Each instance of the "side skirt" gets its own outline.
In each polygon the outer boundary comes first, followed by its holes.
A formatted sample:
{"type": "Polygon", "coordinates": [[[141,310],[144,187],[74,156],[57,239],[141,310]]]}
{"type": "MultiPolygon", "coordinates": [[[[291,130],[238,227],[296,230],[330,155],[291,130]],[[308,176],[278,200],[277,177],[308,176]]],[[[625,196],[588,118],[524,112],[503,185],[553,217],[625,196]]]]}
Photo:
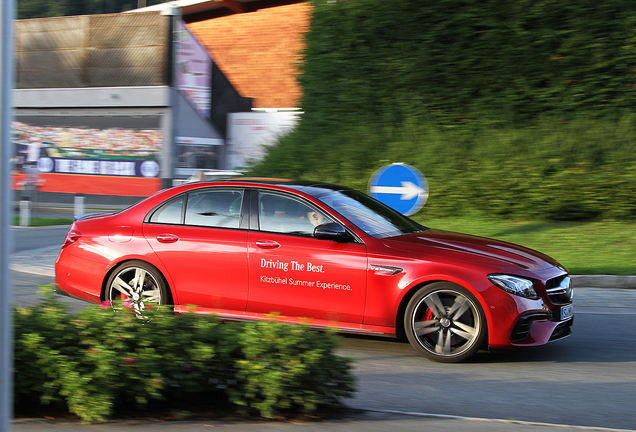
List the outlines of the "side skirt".
{"type": "Polygon", "coordinates": [[[274,313],[270,314],[266,314],[249,312],[229,312],[226,310],[206,308],[191,306],[175,305],[174,308],[175,313],[194,313],[208,315],[217,315],[221,320],[232,321],[274,321],[291,324],[307,325],[312,328],[321,329],[334,329],[339,332],[360,334],[364,334],[387,337],[396,337],[396,331],[394,327],[390,327],[338,322],[306,318],[293,317],[278,315],[274,313]]]}

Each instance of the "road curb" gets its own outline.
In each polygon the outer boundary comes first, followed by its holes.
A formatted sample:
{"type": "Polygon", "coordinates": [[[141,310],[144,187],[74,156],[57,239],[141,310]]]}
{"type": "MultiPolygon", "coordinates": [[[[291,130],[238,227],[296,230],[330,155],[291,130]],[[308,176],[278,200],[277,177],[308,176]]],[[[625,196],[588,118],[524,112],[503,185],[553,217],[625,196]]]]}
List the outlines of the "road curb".
{"type": "Polygon", "coordinates": [[[571,275],[572,283],[573,287],[604,288],[624,288],[622,289],[636,288],[636,276],[625,276],[603,275],[571,275]]]}
{"type": "Polygon", "coordinates": [[[414,417],[440,419],[456,420],[489,423],[499,423],[513,425],[532,426],[550,428],[583,430],[592,431],[615,432],[636,432],[636,430],[628,429],[622,429],[593,426],[586,426],[562,424],[507,419],[471,417],[454,415],[438,414],[415,412],[411,412],[395,410],[354,407],[353,408],[361,411],[414,417]]]}

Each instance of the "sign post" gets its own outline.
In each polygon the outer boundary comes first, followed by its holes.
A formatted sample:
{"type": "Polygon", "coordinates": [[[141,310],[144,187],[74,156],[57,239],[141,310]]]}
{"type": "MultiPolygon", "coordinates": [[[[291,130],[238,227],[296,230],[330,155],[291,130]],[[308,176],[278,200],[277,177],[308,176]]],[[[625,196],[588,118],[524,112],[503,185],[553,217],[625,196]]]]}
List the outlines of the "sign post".
{"type": "Polygon", "coordinates": [[[10,161],[13,149],[10,139],[11,120],[12,116],[11,95],[13,84],[13,57],[12,53],[13,45],[12,29],[15,6],[15,0],[2,0],[0,22],[0,44],[1,48],[0,61],[0,191],[0,432],[9,432],[11,426],[13,393],[12,378],[13,348],[12,340],[11,291],[11,283],[9,273],[9,257],[12,241],[10,237],[11,214],[10,161]]]}
{"type": "Polygon", "coordinates": [[[424,204],[428,197],[428,185],[423,175],[415,168],[409,165],[399,163],[395,163],[383,167],[374,173],[369,183],[369,194],[374,198],[406,216],[409,216],[417,212],[424,204]]]}

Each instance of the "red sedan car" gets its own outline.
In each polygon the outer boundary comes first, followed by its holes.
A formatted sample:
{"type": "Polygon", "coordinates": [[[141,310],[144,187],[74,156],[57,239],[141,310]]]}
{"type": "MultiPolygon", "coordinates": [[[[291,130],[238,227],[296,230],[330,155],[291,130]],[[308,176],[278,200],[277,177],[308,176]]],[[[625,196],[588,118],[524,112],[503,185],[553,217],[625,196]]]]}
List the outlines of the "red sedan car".
{"type": "Polygon", "coordinates": [[[541,345],[570,335],[573,320],[572,291],[567,271],[550,257],[523,247],[504,242],[424,227],[364,194],[350,188],[317,182],[241,178],[221,181],[188,184],[163,191],[118,213],[85,216],[73,223],[56,263],[56,282],[59,288],[72,296],[95,303],[122,301],[132,306],[140,317],[146,317],[156,305],[174,305],[175,312],[212,313],[229,320],[268,320],[274,312],[280,321],[375,335],[406,336],[415,349],[428,358],[443,362],[462,361],[481,348],[503,348],[541,345]]]}

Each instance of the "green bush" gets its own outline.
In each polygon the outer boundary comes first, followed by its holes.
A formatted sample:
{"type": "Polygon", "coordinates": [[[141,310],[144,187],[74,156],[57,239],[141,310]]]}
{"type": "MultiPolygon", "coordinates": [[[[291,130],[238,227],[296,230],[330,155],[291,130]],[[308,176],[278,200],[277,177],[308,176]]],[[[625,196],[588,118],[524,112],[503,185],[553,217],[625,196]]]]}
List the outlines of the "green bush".
{"type": "Polygon", "coordinates": [[[228,400],[247,412],[272,417],[280,414],[300,412],[310,414],[323,404],[339,404],[342,397],[351,397],[354,387],[353,377],[349,373],[351,360],[334,355],[337,339],[331,332],[318,332],[303,326],[291,326],[276,322],[250,323],[227,323],[210,316],[191,314],[174,315],[170,310],[159,310],[150,322],[142,323],[128,307],[114,313],[111,308],[90,307],[75,315],[67,312],[48,292],[39,306],[14,310],[15,382],[15,406],[17,411],[24,410],[33,411],[32,406],[47,405],[73,413],[86,422],[102,421],[122,410],[136,409],[142,411],[154,401],[162,400],[174,405],[196,396],[206,401],[213,411],[216,403],[227,404],[228,400]]]}
{"type": "Polygon", "coordinates": [[[311,332],[300,326],[273,325],[269,322],[247,323],[239,341],[243,357],[236,362],[238,371],[236,376],[238,385],[229,389],[231,401],[241,406],[254,409],[267,417],[275,416],[277,410],[291,410],[306,413],[313,413],[321,403],[336,404],[341,397],[348,397],[354,384],[350,371],[350,360],[336,356],[333,352],[336,347],[337,339],[315,331],[311,332]]]}

